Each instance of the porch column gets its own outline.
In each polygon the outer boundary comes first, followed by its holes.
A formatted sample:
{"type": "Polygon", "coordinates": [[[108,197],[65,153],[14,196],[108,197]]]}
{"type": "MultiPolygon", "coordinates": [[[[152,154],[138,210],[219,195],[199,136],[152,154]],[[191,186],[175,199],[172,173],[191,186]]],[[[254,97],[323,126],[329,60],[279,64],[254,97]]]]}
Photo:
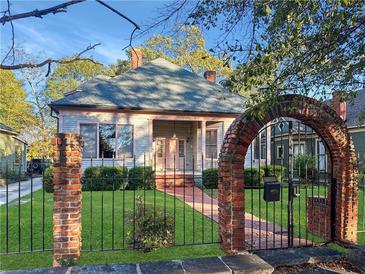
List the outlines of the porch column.
{"type": "Polygon", "coordinates": [[[148,119],[148,138],[149,144],[148,142],[148,147],[149,149],[147,154],[146,152],[146,164],[151,165],[149,166],[154,166],[153,160],[154,162],[153,152],[154,148],[153,147],[153,119],[148,119]]]}
{"type": "Polygon", "coordinates": [[[201,168],[205,168],[206,150],[206,121],[201,121],[201,143],[202,155],[199,155],[200,158],[202,162],[201,164],[201,168]]]}

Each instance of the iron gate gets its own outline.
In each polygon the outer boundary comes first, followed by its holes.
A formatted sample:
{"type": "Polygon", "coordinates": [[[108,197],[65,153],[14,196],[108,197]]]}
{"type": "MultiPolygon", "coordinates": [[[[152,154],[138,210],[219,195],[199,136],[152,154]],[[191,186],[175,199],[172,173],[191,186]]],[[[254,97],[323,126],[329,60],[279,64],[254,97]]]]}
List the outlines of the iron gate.
{"type": "Polygon", "coordinates": [[[331,161],[330,152],[322,138],[309,126],[299,121],[288,118],[282,118],[269,124],[262,128],[250,147],[245,159],[245,236],[247,249],[253,250],[294,247],[315,245],[332,239],[333,232],[332,221],[335,212],[330,204],[334,204],[333,185],[331,171],[331,161]]]}

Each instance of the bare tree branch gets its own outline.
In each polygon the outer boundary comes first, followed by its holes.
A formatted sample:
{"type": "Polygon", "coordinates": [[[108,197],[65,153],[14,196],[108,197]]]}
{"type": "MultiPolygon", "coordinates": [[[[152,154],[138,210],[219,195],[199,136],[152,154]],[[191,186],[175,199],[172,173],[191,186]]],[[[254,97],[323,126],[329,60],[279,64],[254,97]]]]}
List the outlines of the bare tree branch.
{"type": "Polygon", "coordinates": [[[46,15],[51,13],[54,14],[62,12],[66,12],[66,8],[69,6],[83,2],[87,0],[70,0],[70,1],[45,9],[41,10],[36,9],[32,11],[13,15],[4,15],[4,16],[0,18],[0,22],[1,24],[5,24],[7,22],[11,22],[15,20],[22,19],[22,18],[35,17],[42,18],[42,16],[46,15]]]}
{"type": "Polygon", "coordinates": [[[131,19],[117,10],[110,6],[104,2],[100,0],[97,0],[95,1],[106,7],[107,8],[120,16],[135,26],[135,28],[139,30],[140,28],[138,24],[136,23],[131,19]]]}
{"type": "Polygon", "coordinates": [[[140,33],[139,32],[139,36],[140,36],[148,32],[152,29],[168,21],[175,15],[179,13],[184,7],[187,4],[188,0],[177,0],[177,1],[171,4],[169,4],[169,6],[163,9],[167,10],[167,14],[160,16],[160,18],[155,22],[140,33]]]}
{"type": "Polygon", "coordinates": [[[101,64],[90,58],[83,58],[82,55],[87,52],[95,48],[95,47],[100,45],[100,43],[96,43],[98,44],[91,45],[89,46],[85,49],[74,56],[73,58],[69,59],[50,59],[52,58],[47,59],[42,62],[34,64],[35,63],[24,63],[13,65],[6,65],[0,64],[0,69],[9,70],[14,70],[28,68],[39,68],[48,65],[48,70],[46,76],[46,77],[50,74],[51,64],[55,63],[60,64],[66,64],[78,61],[89,61],[95,64],[101,64]]]}

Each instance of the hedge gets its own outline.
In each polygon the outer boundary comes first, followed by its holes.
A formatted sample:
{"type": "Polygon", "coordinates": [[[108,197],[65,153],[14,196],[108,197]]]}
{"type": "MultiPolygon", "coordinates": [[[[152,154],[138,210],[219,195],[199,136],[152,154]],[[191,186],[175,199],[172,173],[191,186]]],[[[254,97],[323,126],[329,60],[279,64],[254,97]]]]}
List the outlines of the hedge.
{"type": "Polygon", "coordinates": [[[141,189],[145,189],[149,190],[154,188],[154,172],[151,166],[147,166],[143,167],[135,167],[130,169],[128,173],[128,189],[133,190],[141,189]]]}
{"type": "MultiPolygon", "coordinates": [[[[255,187],[263,185],[263,176],[275,176],[279,182],[282,182],[285,176],[286,168],[282,166],[277,165],[273,166],[274,165],[269,165],[266,167],[260,167],[260,171],[257,167],[247,167],[244,171],[245,187],[255,187]]],[[[203,183],[206,188],[218,188],[218,168],[211,168],[203,171],[203,183]]]]}
{"type": "Polygon", "coordinates": [[[210,189],[214,189],[218,187],[218,169],[216,168],[210,168],[203,171],[203,183],[204,187],[210,189]]]}
{"type": "Polygon", "coordinates": [[[127,185],[127,180],[128,172],[127,168],[118,166],[119,167],[102,166],[97,167],[89,167],[85,169],[83,178],[82,183],[82,189],[85,191],[107,191],[125,189],[127,185]]]}

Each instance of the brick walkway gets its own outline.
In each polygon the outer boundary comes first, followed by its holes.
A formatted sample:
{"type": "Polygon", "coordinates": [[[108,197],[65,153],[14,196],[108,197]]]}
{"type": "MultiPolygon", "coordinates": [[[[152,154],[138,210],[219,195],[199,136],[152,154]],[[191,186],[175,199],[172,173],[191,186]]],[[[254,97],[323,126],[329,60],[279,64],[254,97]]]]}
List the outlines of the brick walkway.
{"type": "MultiPolygon", "coordinates": [[[[282,247],[284,248],[288,246],[287,230],[278,225],[274,225],[270,222],[266,222],[266,220],[261,218],[261,219],[249,213],[245,213],[245,236],[247,248],[257,249],[276,248],[282,247]]],[[[218,202],[216,199],[212,198],[203,192],[197,187],[185,187],[185,192],[183,187],[177,187],[175,188],[166,188],[166,193],[172,196],[174,196],[185,203],[201,213],[217,222],[218,222],[218,202]]],[[[311,242],[304,239],[294,238],[293,241],[294,246],[300,246],[311,245],[311,242]]],[[[159,190],[164,191],[164,188],[159,190]]]]}

